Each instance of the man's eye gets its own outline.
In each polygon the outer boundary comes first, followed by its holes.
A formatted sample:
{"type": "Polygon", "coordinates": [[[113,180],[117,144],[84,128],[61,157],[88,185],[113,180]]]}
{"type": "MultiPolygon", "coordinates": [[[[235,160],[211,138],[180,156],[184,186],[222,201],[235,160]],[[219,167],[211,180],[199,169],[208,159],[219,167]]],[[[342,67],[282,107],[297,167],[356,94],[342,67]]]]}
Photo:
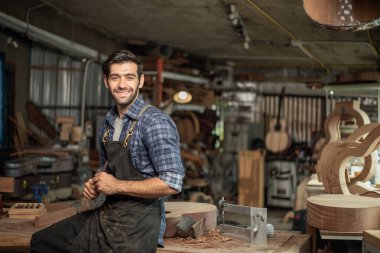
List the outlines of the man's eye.
{"type": "Polygon", "coordinates": [[[119,77],[117,76],[110,76],[110,80],[115,81],[119,80],[119,77]]]}
{"type": "Polygon", "coordinates": [[[133,76],[127,76],[127,80],[130,81],[134,80],[135,77],[133,76]]]}

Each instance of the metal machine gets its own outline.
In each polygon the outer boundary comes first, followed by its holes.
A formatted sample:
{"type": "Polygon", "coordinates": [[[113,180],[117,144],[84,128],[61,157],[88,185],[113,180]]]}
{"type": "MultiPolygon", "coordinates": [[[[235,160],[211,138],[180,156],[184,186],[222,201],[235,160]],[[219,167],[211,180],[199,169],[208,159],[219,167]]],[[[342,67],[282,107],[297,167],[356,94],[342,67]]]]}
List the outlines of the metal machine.
{"type": "Polygon", "coordinates": [[[273,234],[273,225],[271,231],[268,230],[267,225],[267,208],[260,208],[229,204],[222,198],[218,203],[218,207],[222,214],[222,224],[220,225],[220,229],[221,233],[229,237],[238,239],[250,242],[250,245],[267,245],[267,237],[269,234],[273,234]]]}

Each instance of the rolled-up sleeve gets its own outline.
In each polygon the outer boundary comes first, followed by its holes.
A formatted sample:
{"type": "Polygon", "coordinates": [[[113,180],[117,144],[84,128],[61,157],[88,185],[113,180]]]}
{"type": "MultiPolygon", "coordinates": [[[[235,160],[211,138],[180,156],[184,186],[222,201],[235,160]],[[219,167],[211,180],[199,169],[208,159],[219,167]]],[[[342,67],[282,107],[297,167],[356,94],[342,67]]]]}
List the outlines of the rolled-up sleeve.
{"type": "Polygon", "coordinates": [[[165,117],[166,116],[159,115],[158,117],[154,117],[147,128],[143,139],[144,143],[148,149],[150,159],[154,168],[160,179],[172,188],[179,192],[181,191],[184,174],[184,170],[180,154],[179,137],[176,126],[169,116],[165,117]]]}

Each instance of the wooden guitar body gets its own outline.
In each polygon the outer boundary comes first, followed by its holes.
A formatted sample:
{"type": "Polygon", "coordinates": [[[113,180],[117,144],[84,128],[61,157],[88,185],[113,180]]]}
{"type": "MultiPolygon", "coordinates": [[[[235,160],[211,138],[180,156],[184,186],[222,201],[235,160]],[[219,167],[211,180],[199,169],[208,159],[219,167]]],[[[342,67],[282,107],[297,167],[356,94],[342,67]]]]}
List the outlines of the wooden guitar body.
{"type": "Polygon", "coordinates": [[[376,0],[346,0],[342,1],[332,0],[304,0],[304,9],[308,16],[315,22],[327,28],[339,30],[352,31],[364,30],[372,28],[379,25],[380,17],[380,1],[376,0]]]}
{"type": "Polygon", "coordinates": [[[193,202],[164,202],[165,206],[166,214],[165,213],[166,221],[166,228],[165,232],[164,237],[175,237],[177,229],[176,226],[181,220],[185,216],[193,218],[196,221],[198,221],[205,217],[204,230],[208,231],[216,228],[217,222],[217,209],[215,205],[205,203],[193,202]]]}
{"type": "Polygon", "coordinates": [[[307,203],[307,223],[313,227],[325,230],[341,232],[362,232],[363,230],[380,229],[380,203],[379,199],[353,195],[329,194],[323,194],[321,195],[316,195],[308,198],[307,203]]]}
{"type": "Polygon", "coordinates": [[[276,129],[277,121],[278,120],[272,119],[270,123],[270,130],[267,134],[265,138],[265,142],[266,148],[270,151],[274,153],[279,153],[284,151],[290,147],[291,142],[290,138],[288,134],[285,130],[286,128],[286,124],[285,120],[281,119],[279,120],[279,124],[280,128],[276,129]]]}

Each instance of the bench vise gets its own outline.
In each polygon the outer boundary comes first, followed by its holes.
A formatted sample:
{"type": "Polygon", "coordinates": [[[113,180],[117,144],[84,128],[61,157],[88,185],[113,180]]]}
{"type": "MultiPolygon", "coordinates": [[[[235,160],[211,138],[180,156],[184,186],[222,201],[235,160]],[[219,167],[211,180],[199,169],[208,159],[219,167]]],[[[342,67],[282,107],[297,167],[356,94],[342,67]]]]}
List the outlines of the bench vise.
{"type": "MultiPolygon", "coordinates": [[[[267,246],[267,237],[269,233],[267,233],[267,208],[259,208],[239,205],[229,204],[222,198],[218,203],[218,208],[222,213],[222,224],[220,225],[220,229],[221,233],[228,237],[234,238],[250,242],[250,245],[260,245],[267,246]],[[233,219],[234,225],[228,224],[227,216],[233,219]],[[241,224],[241,221],[245,221],[249,224],[241,224]],[[235,225],[238,223],[240,225],[235,225]]],[[[272,227],[272,233],[273,231],[273,225],[272,227]]]]}

